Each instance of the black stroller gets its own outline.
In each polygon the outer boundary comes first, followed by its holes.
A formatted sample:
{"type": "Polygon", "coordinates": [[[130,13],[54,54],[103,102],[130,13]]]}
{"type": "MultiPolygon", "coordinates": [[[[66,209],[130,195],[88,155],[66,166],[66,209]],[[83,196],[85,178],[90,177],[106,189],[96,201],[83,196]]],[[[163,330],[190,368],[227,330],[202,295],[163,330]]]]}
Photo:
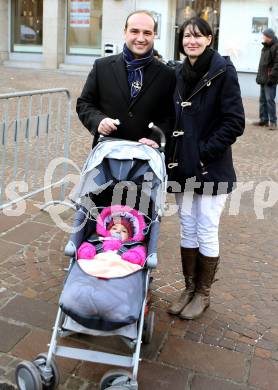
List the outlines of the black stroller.
{"type": "Polygon", "coordinates": [[[83,168],[79,185],[73,199],[77,207],[73,227],[73,232],[65,248],[65,254],[71,258],[68,273],[60,299],[58,311],[48,352],[37,356],[32,362],[24,361],[16,366],[16,382],[20,390],[55,389],[59,383],[59,372],[53,356],[69,358],[129,368],[131,371],[122,369],[108,371],[100,381],[100,390],[111,389],[125,389],[134,390],[138,389],[137,376],[140,358],[141,343],[151,343],[154,326],[154,312],[148,308],[148,292],[151,279],[150,272],[157,264],[157,244],[161,217],[163,212],[167,185],[164,155],[161,151],[136,142],[104,138],[91,152],[83,168]],[[147,226],[144,231],[147,250],[147,256],[145,264],[139,272],[135,272],[127,277],[107,280],[98,279],[84,273],[77,264],[77,249],[96,228],[96,217],[102,208],[114,204],[126,205],[136,209],[144,216],[147,226]],[[120,318],[114,318],[101,315],[88,305],[87,295],[94,289],[107,289],[108,285],[112,293],[123,289],[133,289],[137,301],[130,306],[130,312],[120,318]],[[80,333],[95,336],[121,336],[132,350],[132,356],[126,356],[58,345],[59,337],[64,337],[74,333],[80,333]],[[84,289],[85,303],[72,299],[71,291],[76,280],[80,281],[78,287],[84,289]]]}

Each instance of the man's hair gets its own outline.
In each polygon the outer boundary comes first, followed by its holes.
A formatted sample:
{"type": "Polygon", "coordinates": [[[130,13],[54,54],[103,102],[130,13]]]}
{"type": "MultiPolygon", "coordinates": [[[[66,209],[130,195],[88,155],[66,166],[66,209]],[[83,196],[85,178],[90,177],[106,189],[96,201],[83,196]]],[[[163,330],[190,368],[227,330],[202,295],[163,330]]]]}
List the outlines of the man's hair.
{"type": "Polygon", "coordinates": [[[143,14],[147,15],[151,17],[154,23],[154,31],[156,34],[157,28],[157,23],[153,15],[150,11],[146,10],[137,10],[135,11],[134,11],[128,15],[125,23],[125,30],[127,29],[128,25],[128,21],[130,17],[136,14],[143,14]]]}

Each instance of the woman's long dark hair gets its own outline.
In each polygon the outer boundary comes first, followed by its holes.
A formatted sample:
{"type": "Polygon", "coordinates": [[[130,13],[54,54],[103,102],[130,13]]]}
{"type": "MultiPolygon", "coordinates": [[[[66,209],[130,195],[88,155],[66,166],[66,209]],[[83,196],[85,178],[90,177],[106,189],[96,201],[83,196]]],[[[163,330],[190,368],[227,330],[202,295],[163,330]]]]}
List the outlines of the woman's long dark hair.
{"type": "Polygon", "coordinates": [[[185,21],[180,28],[179,35],[179,49],[180,53],[185,54],[182,42],[183,41],[184,31],[187,27],[188,26],[192,26],[192,28],[191,32],[193,36],[197,35],[197,27],[201,34],[207,37],[212,35],[212,39],[211,42],[209,46],[211,46],[213,39],[213,33],[211,28],[209,24],[203,19],[199,17],[194,17],[185,21]]]}

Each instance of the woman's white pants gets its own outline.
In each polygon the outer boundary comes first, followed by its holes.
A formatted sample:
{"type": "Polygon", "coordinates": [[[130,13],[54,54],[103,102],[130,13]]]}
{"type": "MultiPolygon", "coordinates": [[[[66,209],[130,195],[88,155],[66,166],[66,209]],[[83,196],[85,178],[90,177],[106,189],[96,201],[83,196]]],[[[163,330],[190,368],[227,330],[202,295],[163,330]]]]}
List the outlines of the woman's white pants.
{"type": "Polygon", "coordinates": [[[183,193],[177,193],[176,196],[181,227],[181,247],[188,248],[199,248],[200,253],[205,256],[212,257],[219,257],[219,226],[221,214],[224,208],[227,197],[227,194],[213,195],[201,195],[191,192],[185,192],[183,193]]]}

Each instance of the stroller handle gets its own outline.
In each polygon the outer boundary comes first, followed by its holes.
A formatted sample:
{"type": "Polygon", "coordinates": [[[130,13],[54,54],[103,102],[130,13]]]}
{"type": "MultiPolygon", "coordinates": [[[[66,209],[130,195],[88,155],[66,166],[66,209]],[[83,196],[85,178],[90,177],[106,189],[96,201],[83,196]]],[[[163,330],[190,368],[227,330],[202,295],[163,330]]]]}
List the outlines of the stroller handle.
{"type": "Polygon", "coordinates": [[[162,130],[152,122],[150,122],[148,126],[152,131],[158,135],[159,135],[160,138],[161,148],[164,149],[166,144],[166,139],[164,134],[162,130]]]}

